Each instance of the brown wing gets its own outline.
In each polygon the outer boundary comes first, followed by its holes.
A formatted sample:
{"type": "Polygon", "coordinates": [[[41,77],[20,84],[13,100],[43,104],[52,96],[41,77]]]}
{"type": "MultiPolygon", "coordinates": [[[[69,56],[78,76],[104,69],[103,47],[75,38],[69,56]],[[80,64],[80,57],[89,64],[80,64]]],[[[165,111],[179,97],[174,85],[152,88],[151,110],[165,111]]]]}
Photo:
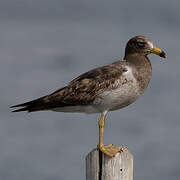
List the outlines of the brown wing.
{"type": "MultiPolygon", "coordinates": [[[[87,72],[78,77],[70,82],[68,86],[53,93],[45,98],[47,100],[50,102],[56,99],[62,103],[66,104],[67,106],[72,105],[84,105],[91,104],[98,95],[105,91],[111,89],[116,88],[120,85],[117,83],[117,79],[121,80],[121,76],[123,72],[125,69],[122,62],[117,62],[112,64],[97,68],[87,72]],[[119,63],[118,67],[117,63],[119,63]]],[[[122,82],[120,81],[119,81],[120,84],[122,82]]]]}
{"type": "Polygon", "coordinates": [[[25,107],[18,110],[13,111],[15,112],[22,111],[26,111],[30,112],[34,111],[45,110],[61,107],[69,106],[82,105],[86,105],[91,104],[98,95],[105,91],[110,89],[115,88],[122,82],[118,80],[118,83],[116,83],[117,79],[120,80],[122,74],[124,70],[124,66],[122,61],[118,61],[118,62],[112,64],[97,68],[83,74],[72,81],[65,87],[58,90],[51,94],[33,101],[32,101],[11,107],[25,107]]]}

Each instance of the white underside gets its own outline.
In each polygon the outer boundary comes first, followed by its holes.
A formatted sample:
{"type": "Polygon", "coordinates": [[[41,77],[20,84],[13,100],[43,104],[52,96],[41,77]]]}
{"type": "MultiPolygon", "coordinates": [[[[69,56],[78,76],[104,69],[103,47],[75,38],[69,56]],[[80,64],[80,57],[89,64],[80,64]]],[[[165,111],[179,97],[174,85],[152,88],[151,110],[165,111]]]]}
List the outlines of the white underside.
{"type": "Polygon", "coordinates": [[[121,89],[114,91],[104,92],[101,96],[101,98],[98,98],[92,105],[74,106],[69,106],[60,108],[56,108],[52,110],[54,111],[61,112],[65,112],[82,113],[90,114],[95,113],[101,113],[105,111],[111,111],[120,109],[134,102],[139,96],[137,93],[133,93],[128,95],[123,95],[121,91],[122,89],[121,87],[121,89]]]}
{"type": "Polygon", "coordinates": [[[53,111],[62,112],[67,112],[80,113],[84,113],[88,114],[99,113],[100,111],[92,106],[93,105],[88,105],[84,106],[70,106],[59,108],[54,108],[53,111]]]}
{"type": "MultiPolygon", "coordinates": [[[[99,95],[99,96],[91,105],[75,106],[69,106],[60,108],[56,108],[52,110],[54,111],[63,112],[77,112],[90,114],[93,113],[101,113],[107,111],[111,111],[115,110],[120,109],[132,103],[140,96],[137,82],[132,73],[132,71],[130,67],[126,67],[128,71],[124,73],[123,74],[127,81],[127,83],[121,84],[120,83],[119,87],[110,91],[106,91],[99,95]]],[[[117,82],[118,84],[118,79],[117,82]]]]}

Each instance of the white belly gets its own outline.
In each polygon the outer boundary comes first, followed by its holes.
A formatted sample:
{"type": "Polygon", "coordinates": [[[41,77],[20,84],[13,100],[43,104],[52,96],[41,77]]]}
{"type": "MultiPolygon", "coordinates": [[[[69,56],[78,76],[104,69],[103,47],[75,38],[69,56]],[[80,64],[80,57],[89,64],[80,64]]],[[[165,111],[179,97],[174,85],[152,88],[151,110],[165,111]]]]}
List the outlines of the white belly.
{"type": "Polygon", "coordinates": [[[107,110],[111,111],[115,110],[120,109],[134,102],[140,95],[138,89],[139,89],[137,84],[136,83],[128,84],[130,83],[126,84],[125,84],[118,88],[114,90],[108,91],[105,92],[101,94],[99,98],[95,101],[95,106],[101,111],[107,110]]]}
{"type": "Polygon", "coordinates": [[[79,105],[75,105],[77,106],[70,106],[57,108],[51,109],[54,111],[59,112],[63,112],[67,113],[65,112],[69,113],[67,112],[78,113],[85,113],[87,114],[100,113],[99,109],[98,109],[92,105],[81,105],[83,106],[79,105]]]}

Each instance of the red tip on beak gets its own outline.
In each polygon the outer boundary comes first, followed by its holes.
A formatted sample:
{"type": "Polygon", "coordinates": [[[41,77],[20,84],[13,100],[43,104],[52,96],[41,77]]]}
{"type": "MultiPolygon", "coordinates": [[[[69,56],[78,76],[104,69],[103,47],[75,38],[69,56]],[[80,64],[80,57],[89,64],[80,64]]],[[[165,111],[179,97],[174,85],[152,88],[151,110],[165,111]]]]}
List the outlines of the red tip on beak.
{"type": "Polygon", "coordinates": [[[164,51],[162,51],[160,55],[160,57],[166,58],[166,55],[164,51]]]}

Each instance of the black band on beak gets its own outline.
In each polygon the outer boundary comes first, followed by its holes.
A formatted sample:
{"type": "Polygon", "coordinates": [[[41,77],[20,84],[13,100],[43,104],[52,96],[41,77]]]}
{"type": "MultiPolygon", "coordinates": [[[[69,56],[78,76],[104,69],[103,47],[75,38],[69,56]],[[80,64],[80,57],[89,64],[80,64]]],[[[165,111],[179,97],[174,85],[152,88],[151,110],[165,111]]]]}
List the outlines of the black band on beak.
{"type": "Polygon", "coordinates": [[[166,58],[166,55],[164,51],[163,50],[159,56],[165,58],[166,58]]]}

